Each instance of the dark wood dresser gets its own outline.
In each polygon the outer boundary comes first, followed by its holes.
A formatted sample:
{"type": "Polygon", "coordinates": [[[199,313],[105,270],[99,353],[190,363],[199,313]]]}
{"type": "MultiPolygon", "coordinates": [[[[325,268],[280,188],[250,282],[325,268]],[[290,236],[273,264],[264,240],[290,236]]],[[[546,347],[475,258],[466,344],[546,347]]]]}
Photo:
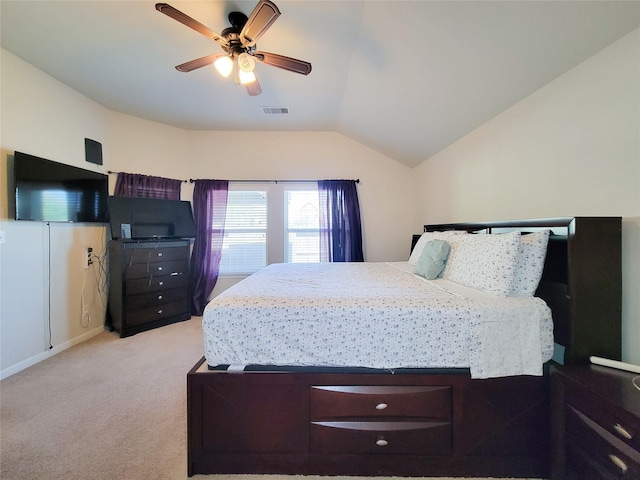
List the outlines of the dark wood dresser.
{"type": "Polygon", "coordinates": [[[190,264],[190,242],[187,238],[178,240],[136,241],[111,240],[109,244],[109,256],[110,284],[107,326],[124,337],[143,331],[190,318],[189,272],[190,264]]]}
{"type": "Polygon", "coordinates": [[[552,480],[573,479],[587,480],[598,479],[640,479],[640,391],[635,388],[632,382],[639,374],[593,365],[578,366],[555,366],[551,368],[552,396],[552,461],[551,476],[552,480]]]}

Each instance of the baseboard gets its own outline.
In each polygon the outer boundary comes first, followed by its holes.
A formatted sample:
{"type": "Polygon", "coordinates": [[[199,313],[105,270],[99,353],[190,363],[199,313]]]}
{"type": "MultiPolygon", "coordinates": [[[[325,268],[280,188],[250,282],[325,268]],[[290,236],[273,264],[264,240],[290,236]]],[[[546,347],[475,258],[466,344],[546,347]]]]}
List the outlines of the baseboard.
{"type": "Polygon", "coordinates": [[[5,369],[0,370],[0,381],[25,369],[34,365],[76,345],[81,343],[105,331],[104,326],[99,326],[92,330],[87,332],[82,335],[46,351],[40,354],[34,356],[5,369]]]}

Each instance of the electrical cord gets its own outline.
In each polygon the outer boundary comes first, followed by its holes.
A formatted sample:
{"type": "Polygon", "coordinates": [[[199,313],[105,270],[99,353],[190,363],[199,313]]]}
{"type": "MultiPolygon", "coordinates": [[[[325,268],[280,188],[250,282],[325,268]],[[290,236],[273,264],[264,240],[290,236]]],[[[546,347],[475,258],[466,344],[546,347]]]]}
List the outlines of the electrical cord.
{"type": "Polygon", "coordinates": [[[51,226],[50,222],[47,222],[48,238],[48,310],[47,314],[48,320],[49,346],[49,350],[53,349],[52,340],[51,312],[51,226]]]}
{"type": "Polygon", "coordinates": [[[81,293],[81,316],[80,323],[83,328],[88,328],[91,320],[90,313],[87,307],[84,296],[85,294],[86,282],[87,284],[88,269],[86,269],[84,275],[82,288],[81,293]],[[85,325],[84,319],[86,319],[86,323],[85,325]]]}
{"type": "Polygon", "coordinates": [[[104,238],[101,244],[101,248],[99,253],[90,252],[88,259],[89,265],[85,271],[81,293],[81,316],[80,323],[83,328],[88,328],[91,321],[91,316],[90,307],[95,304],[95,295],[88,306],[85,300],[85,293],[87,285],[87,280],[90,269],[93,273],[93,277],[95,281],[95,285],[97,294],[100,299],[102,313],[106,312],[106,303],[105,299],[108,286],[108,272],[106,264],[106,246],[104,238]]]}

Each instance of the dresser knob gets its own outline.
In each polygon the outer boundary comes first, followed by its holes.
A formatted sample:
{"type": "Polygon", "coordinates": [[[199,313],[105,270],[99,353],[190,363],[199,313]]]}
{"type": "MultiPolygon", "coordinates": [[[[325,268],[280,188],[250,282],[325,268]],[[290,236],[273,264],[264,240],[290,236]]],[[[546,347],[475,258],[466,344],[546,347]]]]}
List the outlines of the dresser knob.
{"type": "Polygon", "coordinates": [[[158,309],[158,314],[162,314],[163,312],[163,311],[161,308],[159,311],[158,309]]]}
{"type": "Polygon", "coordinates": [[[388,445],[388,441],[382,437],[381,437],[376,441],[376,445],[381,446],[379,447],[384,447],[388,445]]]}
{"type": "Polygon", "coordinates": [[[375,406],[376,410],[383,410],[387,408],[389,406],[385,403],[381,403],[375,406]]]}
{"type": "Polygon", "coordinates": [[[159,283],[160,286],[164,285],[164,283],[165,282],[161,281],[159,283]]]}
{"type": "Polygon", "coordinates": [[[158,300],[162,300],[163,298],[163,296],[162,295],[158,295],[158,300]]]}
{"type": "Polygon", "coordinates": [[[162,271],[163,269],[163,267],[158,267],[158,271],[162,271]]]}
{"type": "Polygon", "coordinates": [[[158,252],[157,255],[158,257],[162,257],[163,255],[163,253],[162,252],[158,252]]]}
{"type": "Polygon", "coordinates": [[[621,436],[629,440],[631,440],[633,437],[626,429],[619,424],[617,424],[613,426],[614,430],[621,436]]]}
{"type": "Polygon", "coordinates": [[[615,466],[617,466],[624,474],[628,469],[628,467],[624,461],[617,456],[613,454],[609,454],[609,458],[615,466]]]}

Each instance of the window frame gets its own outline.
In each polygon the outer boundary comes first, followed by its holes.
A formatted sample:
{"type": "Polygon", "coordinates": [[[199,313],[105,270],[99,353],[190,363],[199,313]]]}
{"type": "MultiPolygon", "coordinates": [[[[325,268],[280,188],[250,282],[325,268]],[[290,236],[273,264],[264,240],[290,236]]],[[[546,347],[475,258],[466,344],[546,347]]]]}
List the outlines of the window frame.
{"type": "MultiPolygon", "coordinates": [[[[317,184],[313,182],[253,182],[229,181],[229,191],[265,191],[267,196],[267,223],[265,236],[266,246],[266,264],[279,263],[285,263],[287,259],[287,239],[288,227],[285,223],[287,214],[286,191],[302,191],[317,190],[317,184]]],[[[228,278],[243,278],[255,272],[240,273],[236,272],[221,272],[218,276],[228,278]]]]}

